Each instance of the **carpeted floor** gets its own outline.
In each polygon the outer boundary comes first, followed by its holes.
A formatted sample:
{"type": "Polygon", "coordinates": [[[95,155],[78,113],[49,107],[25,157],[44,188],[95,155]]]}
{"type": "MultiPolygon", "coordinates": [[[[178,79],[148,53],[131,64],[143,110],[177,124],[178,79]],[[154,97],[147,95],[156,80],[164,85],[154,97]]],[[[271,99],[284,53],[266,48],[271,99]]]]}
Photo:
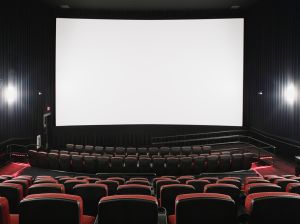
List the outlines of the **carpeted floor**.
{"type": "Polygon", "coordinates": [[[21,163],[11,162],[6,165],[0,168],[0,175],[10,175],[17,176],[21,174],[22,172],[23,174],[24,168],[25,170],[27,168],[31,166],[27,163],[21,163]]]}

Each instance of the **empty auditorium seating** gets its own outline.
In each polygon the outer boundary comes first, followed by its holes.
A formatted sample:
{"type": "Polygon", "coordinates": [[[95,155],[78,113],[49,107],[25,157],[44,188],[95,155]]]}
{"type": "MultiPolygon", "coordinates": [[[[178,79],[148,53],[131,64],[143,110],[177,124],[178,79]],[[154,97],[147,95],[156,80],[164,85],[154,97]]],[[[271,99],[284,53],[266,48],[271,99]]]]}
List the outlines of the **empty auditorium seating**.
{"type": "Polygon", "coordinates": [[[144,173],[148,173],[152,172],[151,165],[151,159],[146,157],[140,157],[139,160],[139,172],[144,173]]]}
{"type": "Polygon", "coordinates": [[[177,196],[175,206],[176,213],[168,217],[169,224],[187,224],[208,223],[212,224],[223,223],[237,223],[237,214],[235,202],[229,196],[221,194],[205,193],[197,193],[195,194],[186,194],[177,196]]]}
{"type": "Polygon", "coordinates": [[[20,179],[19,180],[17,179],[10,179],[12,180],[7,180],[2,183],[19,184],[17,185],[22,186],[23,192],[24,197],[27,193],[27,190],[29,186],[29,181],[20,179]]]}
{"type": "Polygon", "coordinates": [[[94,156],[84,156],[83,159],[84,161],[83,170],[88,173],[95,173],[96,171],[96,157],[94,156]]]}
{"type": "Polygon", "coordinates": [[[64,182],[65,190],[66,193],[68,194],[72,194],[73,192],[73,187],[77,185],[78,184],[86,184],[89,182],[86,180],[82,180],[70,179],[72,180],[68,180],[64,182]]]}
{"type": "Polygon", "coordinates": [[[165,159],[163,158],[153,158],[152,160],[153,168],[153,172],[154,172],[158,175],[163,175],[165,172],[165,159]]]}
{"type": "Polygon", "coordinates": [[[147,180],[132,179],[128,181],[126,181],[126,184],[138,184],[148,186],[150,186],[150,182],[147,180]]]}
{"type": "Polygon", "coordinates": [[[192,157],[181,157],[180,160],[180,172],[182,175],[191,174],[193,173],[193,164],[192,157]]]}
{"type": "Polygon", "coordinates": [[[91,154],[94,150],[94,146],[89,145],[85,145],[84,148],[84,152],[91,154]]]}
{"type": "Polygon", "coordinates": [[[81,197],[76,195],[58,194],[52,194],[34,194],[28,196],[20,202],[20,224],[30,223],[35,224],[41,223],[48,224],[58,223],[73,224],[93,224],[95,218],[91,216],[87,216],[83,215],[83,205],[81,197]]]}
{"type": "Polygon", "coordinates": [[[120,195],[151,195],[151,188],[152,187],[139,184],[124,184],[126,185],[122,185],[118,186],[117,190],[117,194],[120,195]]]}
{"type": "Polygon", "coordinates": [[[286,187],[285,191],[286,189],[286,193],[287,192],[300,194],[300,183],[289,183],[286,187]]]}
{"type": "Polygon", "coordinates": [[[245,193],[246,195],[254,193],[267,192],[280,192],[284,190],[279,186],[275,184],[269,183],[252,183],[250,184],[245,185],[245,193]]]}
{"type": "Polygon", "coordinates": [[[9,204],[7,199],[3,197],[0,197],[0,224],[19,224],[19,219],[18,215],[14,214],[10,214],[9,208],[9,204]]]}
{"type": "Polygon", "coordinates": [[[97,214],[97,207],[100,200],[102,198],[108,195],[108,189],[106,185],[104,184],[79,184],[75,186],[74,185],[72,192],[75,195],[77,195],[81,197],[83,202],[83,214],[87,215],[96,216],[97,214]]]}
{"type": "Polygon", "coordinates": [[[111,168],[110,172],[117,173],[122,173],[123,171],[123,161],[124,161],[123,157],[112,157],[111,160],[111,168]]]}
{"type": "Polygon", "coordinates": [[[224,194],[230,196],[237,204],[239,201],[241,192],[239,188],[236,186],[232,184],[225,184],[217,183],[215,184],[209,184],[205,186],[204,191],[206,193],[213,193],[224,194]]]}
{"type": "Polygon", "coordinates": [[[135,173],[139,170],[136,169],[138,168],[137,165],[138,161],[136,157],[126,157],[124,160],[124,171],[127,173],[135,173]]]}
{"type": "Polygon", "coordinates": [[[126,152],[124,147],[116,147],[115,150],[115,155],[125,155],[125,151],[126,152]]]}
{"type": "Polygon", "coordinates": [[[59,161],[60,169],[64,171],[71,171],[71,156],[68,154],[60,154],[59,161]]]}
{"type": "Polygon", "coordinates": [[[128,147],[126,150],[126,154],[129,155],[136,155],[137,153],[137,152],[136,148],[132,147],[128,147]]]}
{"type": "Polygon", "coordinates": [[[179,164],[180,160],[178,158],[174,157],[170,157],[166,159],[166,172],[171,175],[179,175],[179,164]]]}
{"type": "Polygon", "coordinates": [[[111,196],[105,197],[101,199],[98,208],[98,214],[102,214],[98,218],[98,224],[115,224],[120,223],[141,224],[139,223],[148,224],[157,224],[158,220],[158,205],[156,197],[145,195],[117,195],[115,196],[111,196]]]}
{"type": "Polygon", "coordinates": [[[0,197],[4,197],[8,200],[9,204],[10,213],[11,213],[15,214],[19,212],[19,203],[23,198],[23,189],[21,185],[17,184],[5,183],[1,183],[0,186],[0,197]]]}
{"type": "Polygon", "coordinates": [[[109,180],[113,180],[118,182],[120,186],[121,185],[125,184],[125,179],[121,177],[110,177],[106,179],[109,180]]]}
{"type": "Polygon", "coordinates": [[[94,183],[99,184],[103,184],[107,186],[107,191],[109,196],[111,195],[115,195],[117,191],[118,185],[119,187],[119,182],[114,180],[101,180],[94,183]]]}
{"type": "Polygon", "coordinates": [[[156,185],[154,189],[155,191],[155,195],[156,193],[157,198],[160,198],[160,195],[161,187],[166,185],[175,184],[180,184],[180,182],[176,180],[168,179],[161,179],[163,180],[158,180],[156,183],[156,185]]]}
{"type": "Polygon", "coordinates": [[[240,189],[241,189],[242,185],[241,181],[236,179],[228,178],[222,178],[224,179],[220,179],[216,182],[218,183],[231,184],[232,184],[236,186],[240,189]]]}
{"type": "Polygon", "coordinates": [[[249,216],[249,223],[252,224],[281,223],[295,223],[299,216],[300,202],[300,196],[296,194],[283,192],[265,192],[263,193],[256,193],[248,195],[245,202],[245,208],[249,216]]]}
{"type": "Polygon", "coordinates": [[[83,156],[81,155],[72,155],[71,158],[72,167],[72,171],[77,172],[82,172],[83,170],[83,156]]]}
{"type": "Polygon", "coordinates": [[[48,164],[50,169],[59,170],[60,166],[59,165],[59,154],[57,153],[49,153],[48,156],[48,164]]]}
{"type": "Polygon", "coordinates": [[[113,147],[105,147],[104,149],[104,153],[108,155],[113,155],[115,152],[115,148],[113,147]]]}
{"type": "Polygon", "coordinates": [[[186,181],[186,184],[190,185],[194,187],[196,192],[199,193],[203,193],[204,191],[205,186],[208,184],[209,184],[211,183],[207,180],[203,180],[197,179],[199,180],[190,180],[186,181]]]}
{"type": "Polygon", "coordinates": [[[290,179],[276,179],[274,183],[279,186],[284,190],[282,191],[285,191],[286,187],[289,183],[300,183],[296,180],[290,179]]]}
{"type": "Polygon", "coordinates": [[[104,157],[97,157],[96,160],[96,170],[97,172],[106,173],[110,171],[110,158],[106,156],[102,156],[104,157]]]}
{"type": "Polygon", "coordinates": [[[167,212],[168,215],[174,214],[175,212],[175,200],[178,195],[184,194],[195,193],[195,191],[194,187],[190,185],[180,184],[173,184],[169,185],[165,185],[161,187],[160,194],[160,206],[165,208],[167,212]]]}
{"type": "Polygon", "coordinates": [[[63,184],[44,183],[43,183],[39,184],[35,184],[31,185],[28,189],[28,195],[33,194],[50,193],[65,193],[65,189],[63,184]]]}
{"type": "Polygon", "coordinates": [[[141,147],[137,148],[137,153],[140,155],[147,155],[148,153],[148,149],[145,147],[141,147]]]}

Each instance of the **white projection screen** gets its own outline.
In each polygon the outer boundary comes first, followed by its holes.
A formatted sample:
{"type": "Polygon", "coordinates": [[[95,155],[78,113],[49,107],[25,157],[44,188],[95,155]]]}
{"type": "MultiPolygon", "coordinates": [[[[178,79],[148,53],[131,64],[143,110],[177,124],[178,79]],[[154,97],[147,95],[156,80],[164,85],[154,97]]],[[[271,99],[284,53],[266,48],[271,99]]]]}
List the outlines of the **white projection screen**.
{"type": "Polygon", "coordinates": [[[147,124],[242,126],[243,106],[243,77],[244,19],[196,19],[174,20],[130,20],[108,19],[72,19],[58,18],[56,22],[56,126],[101,125],[147,124]]]}

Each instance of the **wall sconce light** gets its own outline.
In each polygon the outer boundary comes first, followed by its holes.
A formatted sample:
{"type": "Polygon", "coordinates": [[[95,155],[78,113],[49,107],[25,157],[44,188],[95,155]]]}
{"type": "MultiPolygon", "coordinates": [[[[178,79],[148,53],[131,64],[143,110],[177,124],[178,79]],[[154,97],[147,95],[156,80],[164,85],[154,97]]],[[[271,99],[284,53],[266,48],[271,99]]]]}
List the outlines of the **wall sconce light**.
{"type": "Polygon", "coordinates": [[[17,88],[14,86],[10,84],[4,88],[4,93],[5,101],[9,104],[13,104],[17,99],[17,88]]]}

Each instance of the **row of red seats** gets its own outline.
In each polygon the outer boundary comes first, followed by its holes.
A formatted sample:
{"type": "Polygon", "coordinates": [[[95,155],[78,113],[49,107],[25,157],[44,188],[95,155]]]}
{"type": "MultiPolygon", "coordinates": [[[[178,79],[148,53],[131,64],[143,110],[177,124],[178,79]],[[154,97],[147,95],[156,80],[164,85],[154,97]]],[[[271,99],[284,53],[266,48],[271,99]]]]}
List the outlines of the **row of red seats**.
{"type": "Polygon", "coordinates": [[[232,170],[241,170],[250,169],[256,155],[252,153],[234,154],[220,154],[188,156],[178,158],[173,156],[165,158],[163,157],[154,157],[142,156],[138,157],[134,156],[129,156],[125,157],[119,156],[110,157],[106,156],[88,156],[64,154],[41,152],[43,151],[38,152],[34,150],[29,150],[28,154],[29,156],[29,163],[33,166],[58,170],[92,173],[100,172],[101,173],[155,173],[158,175],[162,175],[166,174],[171,175],[175,175],[198,174],[204,172],[215,172],[217,171],[224,172],[232,170]]]}
{"type": "MultiPolygon", "coordinates": [[[[52,223],[79,224],[93,224],[96,217],[83,215],[83,204],[81,198],[78,196],[63,194],[36,194],[28,196],[20,202],[20,213],[13,215],[9,213],[9,207],[6,199],[0,197],[0,224],[26,224],[30,223],[34,224],[43,223],[48,224],[52,223]]],[[[168,224],[221,223],[238,223],[237,210],[235,203],[229,196],[221,194],[205,193],[198,193],[196,194],[183,194],[176,197],[174,206],[175,208],[175,214],[168,216],[168,224]]],[[[108,224],[127,223],[136,224],[140,223],[149,224],[158,224],[158,204],[157,199],[152,196],[136,195],[119,195],[103,197],[99,202],[98,209],[98,218],[97,223],[102,224],[108,224]]],[[[298,217],[298,211],[300,207],[300,196],[292,193],[278,192],[270,192],[268,193],[257,193],[247,196],[245,204],[247,219],[248,223],[253,224],[280,223],[293,223],[298,217]]]]}
{"type": "MultiPolygon", "coordinates": [[[[18,203],[26,194],[49,193],[66,193],[78,195],[82,197],[85,204],[91,206],[85,206],[85,214],[96,214],[96,209],[99,199],[107,195],[118,194],[128,194],[151,195],[151,191],[150,182],[145,178],[132,178],[125,182],[125,179],[120,177],[112,177],[102,181],[98,178],[91,178],[87,176],[79,176],[75,178],[64,176],[54,178],[47,176],[42,176],[38,177],[33,181],[32,177],[28,176],[20,176],[11,180],[6,180],[11,177],[2,176],[0,179],[5,180],[0,186],[0,195],[9,197],[12,211],[18,211],[18,203]]],[[[188,193],[204,192],[207,193],[220,193],[230,196],[238,205],[241,201],[241,197],[242,189],[245,188],[245,195],[260,192],[277,192],[286,190],[293,192],[299,192],[300,184],[295,176],[291,175],[285,177],[273,176],[266,176],[276,184],[271,183],[267,180],[261,177],[249,177],[245,178],[244,187],[242,185],[241,179],[237,177],[227,177],[219,179],[215,177],[206,177],[197,179],[193,176],[184,176],[180,177],[166,176],[153,179],[154,195],[156,195],[160,202],[160,206],[165,207],[168,214],[174,214],[174,202],[177,195],[188,193]]]]}
{"type": "Polygon", "coordinates": [[[149,156],[156,155],[162,155],[162,156],[171,154],[172,155],[188,155],[193,154],[210,153],[211,149],[211,146],[201,146],[197,145],[193,146],[186,146],[178,147],[180,146],[168,147],[165,146],[161,147],[137,147],[139,148],[133,147],[119,147],[105,146],[107,147],[100,146],[82,145],[66,144],[66,151],[73,152],[83,153],[87,153],[91,154],[94,153],[102,155],[151,155],[149,156]]]}

